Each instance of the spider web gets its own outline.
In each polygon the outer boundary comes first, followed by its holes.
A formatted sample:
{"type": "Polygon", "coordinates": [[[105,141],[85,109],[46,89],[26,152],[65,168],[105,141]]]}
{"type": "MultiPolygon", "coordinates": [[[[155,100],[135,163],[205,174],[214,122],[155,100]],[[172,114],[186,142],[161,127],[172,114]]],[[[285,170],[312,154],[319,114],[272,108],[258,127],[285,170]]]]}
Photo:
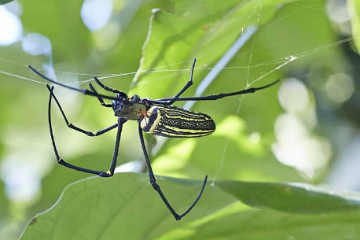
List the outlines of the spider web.
{"type": "MultiPolygon", "coordinates": [[[[270,61],[259,64],[253,64],[254,53],[256,44],[257,34],[256,32],[255,35],[249,40],[251,47],[246,66],[226,67],[222,68],[222,71],[228,71],[236,69],[246,69],[246,80],[245,89],[249,88],[266,77],[293,62],[319,52],[332,48],[350,41],[352,41],[352,38],[348,38],[341,40],[331,42],[318,47],[310,49],[306,51],[291,54],[284,58],[274,59],[270,61]],[[271,70],[252,80],[252,70],[262,66],[273,66],[271,70]]],[[[172,73],[189,72],[190,68],[180,69],[167,69],[171,66],[183,65],[185,63],[189,63],[193,60],[188,60],[186,61],[177,62],[166,66],[161,66],[154,68],[140,71],[144,73],[164,73],[164,78],[172,73]]],[[[63,71],[55,71],[51,66],[44,72],[51,71],[54,77],[56,73],[63,73],[86,77],[86,79],[81,80],[71,83],[74,86],[79,86],[93,81],[94,73],[87,73],[63,71]]],[[[226,155],[230,138],[227,138],[222,149],[222,154],[217,167],[214,171],[215,173],[211,184],[215,184],[218,177],[223,168],[224,164],[226,164],[226,155]]],[[[0,74],[5,75],[25,81],[29,81],[36,84],[47,84],[35,79],[33,74],[23,75],[16,73],[3,70],[2,71],[0,63],[0,74]]],[[[257,20],[255,25],[259,30],[260,26],[261,16],[261,10],[264,2],[260,0],[258,2],[248,17],[248,20],[255,16],[257,20]]],[[[96,74],[100,79],[106,82],[107,79],[116,78],[137,74],[139,72],[127,72],[129,73],[96,74]]],[[[19,68],[28,68],[28,65],[23,63],[15,62],[5,58],[0,58],[0,62],[11,64],[19,68]]],[[[235,111],[235,115],[239,116],[246,96],[244,95],[239,97],[239,103],[235,111]]],[[[263,29],[273,24],[277,24],[277,22],[285,21],[293,16],[294,13],[274,21],[270,22],[268,25],[261,27],[263,29]]],[[[299,4],[305,8],[309,8],[318,11],[323,11],[323,6],[317,6],[315,7],[299,4]]],[[[196,58],[201,59],[207,55],[211,54],[215,49],[211,49],[196,58]]],[[[212,70],[212,67],[196,67],[196,70],[212,70]]],[[[247,25],[247,21],[241,29],[243,32],[247,25]]],[[[277,44],[280,48],[282,43],[277,44]]],[[[293,39],[286,39],[286,41],[290,41],[293,39]]],[[[298,38],[306,37],[304,36],[299,36],[298,38]]]]}

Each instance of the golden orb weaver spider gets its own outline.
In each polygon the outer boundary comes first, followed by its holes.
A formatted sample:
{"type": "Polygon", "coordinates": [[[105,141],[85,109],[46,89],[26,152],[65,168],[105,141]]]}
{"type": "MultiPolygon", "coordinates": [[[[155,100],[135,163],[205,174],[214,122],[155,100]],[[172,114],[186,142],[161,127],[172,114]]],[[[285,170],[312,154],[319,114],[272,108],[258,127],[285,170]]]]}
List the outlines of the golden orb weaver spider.
{"type": "Polygon", "coordinates": [[[134,120],[138,122],[138,132],[151,184],[176,220],[179,220],[191,211],[191,210],[198,202],[204,190],[207,180],[206,175],[200,191],[192,205],[183,214],[178,214],[173,208],[163,193],[157,182],[151,166],[143,135],[143,131],[160,136],[172,138],[189,138],[207,136],[215,131],[215,123],[208,115],[187,110],[171,105],[175,102],[180,101],[199,101],[216,100],[226,97],[251,93],[270,87],[278,82],[279,80],[258,88],[251,88],[239,91],[228,93],[223,93],[200,97],[180,97],[193,83],[193,75],[196,59],[194,59],[191,69],[189,81],[186,84],[174,97],[168,98],[155,99],[141,98],[137,95],[129,97],[123,92],[106,86],[94,77],[96,83],[105,90],[116,94],[116,97],[99,94],[90,82],[89,86],[91,90],[75,88],[55,81],[40,73],[31,66],[28,67],[42,78],[56,85],[91,96],[97,97],[101,105],[105,107],[112,108],[118,120],[116,123],[104,129],[94,132],[88,131],[71,124],[68,120],[58,100],[53,92],[54,87],[46,85],[50,93],[48,109],[48,117],[51,140],[56,158],[59,164],[71,169],[104,177],[110,177],[114,175],[118,154],[123,124],[130,120],[134,120]],[[51,114],[51,107],[52,99],[54,99],[68,127],[74,130],[85,134],[91,137],[98,136],[116,128],[117,132],[113,156],[110,167],[108,171],[100,171],[79,167],[66,162],[59,155],[55,141],[52,127],[51,114]],[[105,103],[104,99],[111,99],[112,103],[105,103]]]}

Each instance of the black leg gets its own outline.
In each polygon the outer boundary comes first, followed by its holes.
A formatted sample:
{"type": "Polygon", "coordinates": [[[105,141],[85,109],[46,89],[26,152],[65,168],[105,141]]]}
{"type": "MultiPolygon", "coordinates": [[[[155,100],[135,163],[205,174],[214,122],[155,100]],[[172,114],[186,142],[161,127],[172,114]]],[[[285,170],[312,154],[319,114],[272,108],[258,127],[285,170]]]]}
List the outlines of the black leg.
{"type": "Polygon", "coordinates": [[[140,141],[144,155],[149,175],[150,181],[150,182],[153,187],[158,193],[165,204],[177,221],[178,220],[179,220],[191,211],[192,208],[196,205],[200,198],[203,192],[206,185],[207,180],[207,176],[206,176],[201,189],[198,195],[193,203],[184,213],[179,215],[173,208],[166,198],[162,191],[160,187],[156,182],[156,179],[153,173],[152,169],[147,152],[140,123],[139,124],[139,129],[138,127],[140,141]]]}
{"type": "MultiPolygon", "coordinates": [[[[103,99],[99,96],[97,96],[97,97],[100,102],[102,106],[107,107],[112,107],[112,104],[109,104],[105,103],[103,99]]],[[[93,87],[91,83],[89,83],[89,86],[92,91],[98,94],[94,87],[93,87]]]]}
{"type": "Polygon", "coordinates": [[[177,101],[196,101],[211,100],[215,100],[220,99],[226,97],[245,94],[249,93],[253,93],[259,90],[261,90],[270,87],[275,84],[279,82],[279,80],[264,86],[256,88],[251,88],[239,91],[228,93],[223,93],[200,97],[180,97],[182,93],[184,93],[193,83],[193,74],[196,61],[196,59],[194,59],[191,70],[190,77],[189,81],[187,83],[180,92],[173,97],[171,98],[163,98],[154,100],[146,99],[144,100],[147,102],[153,104],[157,104],[170,105],[177,101]]]}
{"type": "Polygon", "coordinates": [[[152,104],[157,104],[170,105],[174,103],[181,95],[183,93],[193,84],[193,74],[196,62],[196,59],[194,59],[193,62],[191,69],[190,77],[188,82],[186,84],[174,97],[165,99],[160,99],[154,100],[146,99],[145,101],[152,104]]]}
{"type": "MultiPolygon", "coordinates": [[[[119,118],[118,120],[117,127],[118,129],[116,137],[114,152],[111,164],[109,170],[105,172],[103,171],[99,171],[80,167],[70,164],[66,162],[62,159],[60,157],[56,146],[52,127],[51,114],[51,106],[53,95],[54,94],[50,94],[49,100],[48,111],[48,120],[51,139],[54,151],[57,161],[59,164],[64,166],[78,171],[92,174],[97,175],[101,177],[109,177],[113,176],[116,165],[121,136],[122,128],[123,124],[127,121],[125,119],[119,118]]],[[[50,87],[52,88],[49,88],[50,93],[52,93],[54,87],[50,87]]]]}
{"type": "Polygon", "coordinates": [[[97,92],[90,91],[86,89],[81,89],[73,87],[60,83],[49,78],[39,72],[31,66],[28,67],[39,76],[48,81],[52,83],[63,87],[74,91],[80,92],[86,95],[98,97],[100,97],[104,99],[119,100],[117,97],[109,96],[104,95],[96,93],[97,92]]]}
{"type": "Polygon", "coordinates": [[[105,86],[104,84],[100,82],[98,78],[94,77],[94,79],[98,85],[104,89],[104,90],[109,91],[115,93],[122,93],[121,91],[105,86]]]}
{"type": "Polygon", "coordinates": [[[97,131],[93,132],[87,131],[75,126],[69,122],[58,100],[53,92],[53,86],[51,89],[49,85],[47,85],[47,87],[50,92],[50,97],[55,99],[55,101],[57,104],[58,108],[59,108],[64,119],[68,127],[76,131],[86,134],[88,136],[92,136],[90,137],[97,136],[102,135],[102,134],[107,132],[117,127],[118,125],[117,123],[113,125],[102,130],[97,131]]]}
{"type": "MultiPolygon", "coordinates": [[[[245,94],[250,93],[255,93],[256,91],[268,88],[275,84],[279,82],[279,80],[277,80],[265,86],[264,86],[256,88],[251,88],[235,92],[227,93],[216,94],[207,96],[197,97],[180,97],[175,100],[176,101],[197,101],[212,100],[216,100],[227,97],[232,96],[245,94]]],[[[155,102],[168,101],[174,99],[172,98],[162,98],[164,99],[159,99],[155,100],[155,102]]]]}

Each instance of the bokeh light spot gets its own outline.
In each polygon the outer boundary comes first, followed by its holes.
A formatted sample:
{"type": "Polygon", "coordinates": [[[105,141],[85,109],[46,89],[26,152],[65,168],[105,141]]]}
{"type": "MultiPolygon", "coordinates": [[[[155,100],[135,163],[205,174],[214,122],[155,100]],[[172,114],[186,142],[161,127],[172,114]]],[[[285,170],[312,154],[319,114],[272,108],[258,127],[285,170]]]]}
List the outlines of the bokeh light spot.
{"type": "Polygon", "coordinates": [[[81,9],[81,16],[83,21],[87,28],[91,31],[97,31],[101,29],[107,24],[110,19],[113,9],[113,5],[111,0],[85,0],[81,9]]]}
{"type": "Polygon", "coordinates": [[[36,33],[28,33],[24,38],[22,42],[22,47],[24,51],[30,54],[35,56],[40,55],[45,55],[47,56],[51,54],[52,48],[50,40],[46,37],[40,34],[36,33]]]}
{"type": "Polygon", "coordinates": [[[347,1],[345,0],[329,0],[327,3],[326,8],[328,15],[329,18],[333,21],[338,23],[342,23],[348,21],[349,21],[349,14],[347,8],[347,1]]]}
{"type": "Polygon", "coordinates": [[[302,113],[308,109],[309,103],[310,101],[308,92],[303,82],[300,81],[294,78],[291,78],[283,82],[279,90],[278,95],[279,100],[282,107],[289,112],[294,113],[302,113]]]}
{"type": "Polygon", "coordinates": [[[20,40],[22,36],[23,28],[22,29],[22,24],[18,16],[8,10],[3,6],[0,6],[0,45],[1,45],[5,46],[10,45],[20,40]]]}
{"type": "Polygon", "coordinates": [[[15,154],[9,155],[3,160],[1,167],[1,176],[5,183],[5,188],[6,196],[13,201],[22,202],[27,202],[31,201],[40,190],[40,177],[38,173],[32,164],[28,164],[21,163],[17,161],[21,156],[15,154]]]}
{"type": "Polygon", "coordinates": [[[335,74],[330,76],[327,81],[325,87],[326,94],[330,101],[331,101],[336,104],[341,104],[348,100],[352,95],[354,92],[355,88],[354,83],[352,77],[346,74],[342,73],[337,73],[335,74]]]}

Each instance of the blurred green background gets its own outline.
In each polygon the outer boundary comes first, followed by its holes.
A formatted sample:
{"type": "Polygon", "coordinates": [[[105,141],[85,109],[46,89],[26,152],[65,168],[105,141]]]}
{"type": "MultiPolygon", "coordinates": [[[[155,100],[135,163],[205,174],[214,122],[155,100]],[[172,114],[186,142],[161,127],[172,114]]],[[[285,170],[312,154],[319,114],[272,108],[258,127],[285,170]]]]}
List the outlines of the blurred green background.
{"type": "MultiPolygon", "coordinates": [[[[172,239],[178,238],[212,239],[275,239],[333,239],[348,232],[349,239],[359,239],[359,213],[319,216],[283,214],[273,209],[288,212],[315,211],[309,210],[310,204],[297,205],[312,194],[302,193],[283,206],[289,199],[276,194],[264,196],[273,203],[259,203],[261,191],[272,193],[267,181],[279,187],[277,191],[287,190],[280,184],[292,182],[327,185],[332,191],[360,191],[359,136],[359,96],[358,83],[360,58],[352,34],[360,31],[359,8],[357,1],[323,0],[249,0],[245,1],[187,0],[127,0],[35,1],[14,1],[0,7],[0,239],[17,239],[31,218],[54,205],[67,185],[90,176],[57,165],[50,141],[47,119],[48,92],[44,81],[28,69],[27,65],[31,65],[53,79],[82,88],[88,88],[87,83],[96,75],[107,85],[141,97],[158,98],[174,96],[188,80],[193,58],[197,58],[193,86],[183,95],[192,96],[201,82],[237,39],[251,27],[255,27],[255,33],[213,81],[203,95],[240,90],[246,88],[263,86],[280,78],[280,83],[268,89],[252,94],[213,101],[195,103],[191,110],[205,113],[213,117],[217,125],[217,131],[210,136],[197,139],[162,139],[146,135],[147,142],[154,171],[158,175],[190,179],[202,179],[207,173],[209,182],[220,188],[208,186],[200,202],[185,219],[177,224],[149,185],[146,175],[118,174],[111,180],[91,179],[72,185],[64,194],[64,199],[36,225],[37,219],[32,220],[24,235],[23,239],[50,239],[46,229],[56,226],[60,229],[51,239],[78,239],[89,230],[105,234],[87,236],[86,239],[113,239],[119,231],[127,239],[147,238],[172,239]],[[262,182],[261,188],[257,185],[246,188],[228,187],[222,180],[262,182]],[[99,215],[75,220],[77,206],[90,213],[95,206],[100,206],[99,215]],[[114,206],[114,212],[108,212],[112,219],[99,217],[104,206],[114,206]],[[256,235],[256,214],[262,215],[262,234],[256,235]],[[315,229],[312,234],[306,233],[305,223],[312,227],[323,224],[328,223],[328,227],[315,229]],[[89,194],[80,202],[70,203],[77,192],[89,194]],[[62,220],[65,225],[57,224],[58,216],[56,212],[64,212],[62,220]],[[91,203],[92,196],[106,190],[95,203],[91,203]],[[96,219],[87,228],[80,223],[91,219],[96,219]],[[138,190],[142,194],[138,201],[131,198],[138,190]],[[272,211],[256,210],[256,206],[264,205],[272,211]],[[110,222],[114,225],[98,225],[97,221],[110,222]],[[333,226],[345,221],[350,225],[333,226]],[[295,228],[292,233],[285,222],[295,228]],[[114,195],[109,203],[105,198],[114,195]],[[290,223],[280,219],[291,218],[290,223]]],[[[116,131],[94,138],[89,138],[68,128],[54,105],[53,110],[53,126],[61,157],[72,164],[106,171],[111,160],[116,131]]],[[[100,130],[117,122],[112,111],[101,107],[96,98],[85,96],[56,86],[55,91],[70,121],[74,124],[90,131],[100,130]]],[[[146,172],[136,124],[129,121],[124,127],[118,160],[119,171],[146,172]]],[[[199,188],[194,181],[173,180],[160,180],[164,191],[177,210],[183,202],[191,202],[199,188]]],[[[333,200],[315,206],[321,212],[331,212],[333,200]]]]}

